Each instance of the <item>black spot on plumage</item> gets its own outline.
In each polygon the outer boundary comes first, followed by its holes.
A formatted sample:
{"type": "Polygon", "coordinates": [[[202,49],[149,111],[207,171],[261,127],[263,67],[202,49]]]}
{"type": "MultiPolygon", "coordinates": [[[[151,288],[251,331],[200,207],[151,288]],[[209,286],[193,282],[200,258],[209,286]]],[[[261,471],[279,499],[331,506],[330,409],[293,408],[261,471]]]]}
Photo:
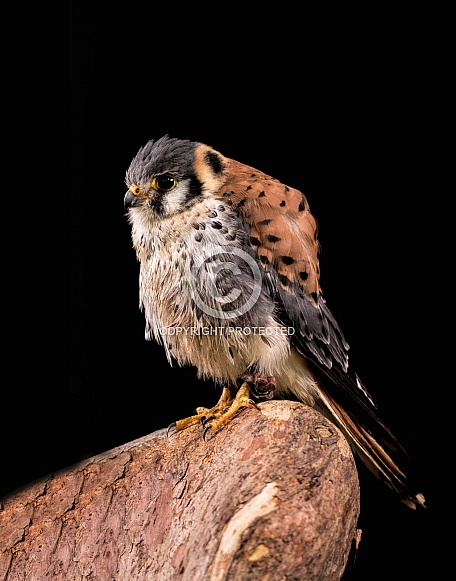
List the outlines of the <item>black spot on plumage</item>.
{"type": "Polygon", "coordinates": [[[243,207],[245,205],[246,199],[247,198],[243,198],[243,199],[239,201],[238,205],[239,207],[243,207]]]}
{"type": "Polygon", "coordinates": [[[280,202],[280,206],[283,207],[287,206],[286,205],[286,204],[285,200],[284,200],[280,202]]]}
{"type": "Polygon", "coordinates": [[[198,223],[194,223],[193,226],[196,230],[199,230],[200,226],[200,224],[198,223]]]}
{"type": "Polygon", "coordinates": [[[259,220],[258,225],[263,226],[267,225],[273,220],[269,219],[265,219],[265,220],[260,221],[259,220]]]}
{"type": "Polygon", "coordinates": [[[288,193],[290,191],[288,186],[285,186],[285,192],[288,193]]]}
{"type": "Polygon", "coordinates": [[[228,234],[225,236],[226,240],[231,241],[235,240],[236,236],[231,234],[228,234]]]}
{"type": "Polygon", "coordinates": [[[261,244],[260,240],[257,238],[253,236],[250,236],[249,239],[251,245],[259,247],[261,244]]]}
{"type": "Polygon", "coordinates": [[[225,166],[221,157],[216,153],[212,151],[207,151],[204,156],[206,162],[211,168],[214,173],[219,174],[224,170],[225,166]]]}
{"type": "Polygon", "coordinates": [[[281,238],[273,235],[271,234],[270,233],[267,237],[268,241],[273,243],[277,242],[281,240],[281,238]]]}
{"type": "Polygon", "coordinates": [[[294,263],[294,259],[292,257],[288,256],[281,256],[280,258],[284,264],[289,265],[293,264],[294,263]]]}
{"type": "Polygon", "coordinates": [[[285,275],[281,274],[278,275],[279,279],[279,280],[283,286],[289,286],[291,283],[290,279],[285,275]]]}
{"type": "Polygon", "coordinates": [[[316,301],[314,302],[318,302],[319,296],[317,292],[312,292],[311,294],[312,298],[316,301]]]}
{"type": "Polygon", "coordinates": [[[228,200],[227,200],[226,204],[230,206],[232,206],[233,203],[231,199],[230,199],[228,200]]]}
{"type": "Polygon", "coordinates": [[[222,195],[222,197],[229,197],[230,193],[228,192],[224,192],[222,195]]]}
{"type": "Polygon", "coordinates": [[[217,213],[214,211],[210,211],[212,212],[209,212],[208,216],[209,218],[213,218],[217,217],[217,213]]]}
{"type": "Polygon", "coordinates": [[[194,236],[195,241],[200,242],[202,240],[203,236],[199,231],[195,236],[195,238],[194,236]]]}
{"type": "MultiPolygon", "coordinates": [[[[160,200],[159,198],[154,205],[154,210],[156,214],[164,216],[165,212],[163,202],[163,195],[160,200]]],[[[196,196],[196,199],[199,199],[199,196],[196,196]]]]}
{"type": "Polygon", "coordinates": [[[301,212],[305,210],[305,201],[306,200],[302,199],[298,207],[298,211],[301,212]]]}
{"type": "Polygon", "coordinates": [[[223,226],[221,222],[217,221],[212,221],[211,224],[212,228],[217,229],[222,229],[223,226]]]}
{"type": "Polygon", "coordinates": [[[252,186],[250,184],[248,187],[247,185],[246,191],[250,190],[251,188],[252,190],[252,186]]]}
{"type": "Polygon", "coordinates": [[[270,262],[269,258],[265,255],[260,255],[259,258],[261,263],[269,266],[270,262]]]}
{"type": "Polygon", "coordinates": [[[266,195],[264,190],[260,192],[258,196],[258,198],[265,197],[266,195]]]}
{"type": "Polygon", "coordinates": [[[193,176],[189,181],[188,191],[185,197],[184,202],[185,205],[188,206],[199,200],[202,196],[202,184],[197,178],[193,176]]]}
{"type": "Polygon", "coordinates": [[[224,212],[226,210],[225,206],[221,204],[222,205],[219,205],[217,209],[221,212],[224,212]]]}
{"type": "Polygon", "coordinates": [[[299,276],[303,281],[307,280],[308,276],[309,276],[307,272],[305,271],[301,271],[300,273],[299,271],[299,276]]]}

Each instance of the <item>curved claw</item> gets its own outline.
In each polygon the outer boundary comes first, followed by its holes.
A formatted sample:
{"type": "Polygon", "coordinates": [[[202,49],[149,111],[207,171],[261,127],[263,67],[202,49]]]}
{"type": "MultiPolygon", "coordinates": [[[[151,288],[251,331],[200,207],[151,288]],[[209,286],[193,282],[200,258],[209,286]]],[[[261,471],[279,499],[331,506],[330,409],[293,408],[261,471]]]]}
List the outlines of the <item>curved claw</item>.
{"type": "Polygon", "coordinates": [[[203,435],[203,440],[206,441],[206,436],[207,432],[211,429],[212,425],[211,424],[207,424],[204,426],[203,435]]]}
{"type": "Polygon", "coordinates": [[[248,402],[249,404],[258,410],[261,411],[258,405],[251,399],[249,399],[248,402]]]}
{"type": "Polygon", "coordinates": [[[201,425],[204,426],[210,421],[216,418],[215,414],[210,416],[203,416],[200,420],[201,425]]]}
{"type": "MultiPolygon", "coordinates": [[[[170,429],[171,431],[172,429],[174,434],[177,430],[176,426],[176,422],[174,422],[170,424],[167,429],[167,437],[171,436],[170,435],[170,429]]],[[[172,433],[171,435],[173,435],[172,433]]]]}

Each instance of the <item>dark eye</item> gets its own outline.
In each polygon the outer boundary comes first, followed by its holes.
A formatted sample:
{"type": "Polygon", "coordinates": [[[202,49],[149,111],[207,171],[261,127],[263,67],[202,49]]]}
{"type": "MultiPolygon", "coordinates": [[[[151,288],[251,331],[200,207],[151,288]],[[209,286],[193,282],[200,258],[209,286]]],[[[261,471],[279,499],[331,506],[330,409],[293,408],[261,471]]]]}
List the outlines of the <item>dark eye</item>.
{"type": "Polygon", "coordinates": [[[164,174],[153,178],[151,185],[154,189],[160,192],[166,192],[171,190],[177,185],[177,181],[170,174],[164,174]]]}

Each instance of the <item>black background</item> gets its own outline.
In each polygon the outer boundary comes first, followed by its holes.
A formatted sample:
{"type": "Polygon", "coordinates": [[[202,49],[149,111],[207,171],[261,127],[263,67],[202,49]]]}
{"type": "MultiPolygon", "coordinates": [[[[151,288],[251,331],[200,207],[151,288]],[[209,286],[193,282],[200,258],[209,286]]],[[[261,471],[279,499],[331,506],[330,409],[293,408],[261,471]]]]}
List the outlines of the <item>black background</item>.
{"type": "MultiPolygon", "coordinates": [[[[258,168],[303,191],[320,226],[322,284],[324,295],[351,345],[352,364],[379,405],[383,417],[409,451],[428,502],[427,510],[410,511],[384,487],[360,469],[362,540],[352,578],[415,578],[439,562],[433,546],[437,490],[431,405],[423,393],[434,390],[435,380],[430,363],[434,358],[435,311],[431,305],[438,292],[431,263],[439,214],[446,211],[436,193],[439,99],[435,88],[439,82],[426,34],[419,33],[406,16],[378,22],[365,14],[364,26],[354,25],[348,13],[342,27],[337,14],[316,21],[278,13],[258,15],[247,21],[245,15],[206,16],[165,14],[134,7],[116,12],[81,1],[71,7],[67,115],[61,124],[69,129],[61,146],[68,154],[63,198],[66,206],[65,249],[70,235],[71,261],[66,250],[64,274],[68,300],[58,318],[50,350],[58,350],[64,363],[57,372],[50,363],[44,389],[28,389],[11,416],[20,417],[20,432],[30,451],[26,461],[17,463],[17,446],[7,444],[3,464],[9,467],[2,479],[2,495],[43,475],[162,428],[192,412],[197,405],[214,404],[219,395],[211,384],[196,381],[193,369],[170,369],[161,348],[144,340],[144,321],[138,307],[138,268],[123,210],[124,176],[132,157],[147,140],[167,134],[208,143],[225,155],[258,168]]],[[[16,443],[14,428],[7,436],[16,443]]],[[[61,262],[56,241],[56,264],[61,262]]]]}

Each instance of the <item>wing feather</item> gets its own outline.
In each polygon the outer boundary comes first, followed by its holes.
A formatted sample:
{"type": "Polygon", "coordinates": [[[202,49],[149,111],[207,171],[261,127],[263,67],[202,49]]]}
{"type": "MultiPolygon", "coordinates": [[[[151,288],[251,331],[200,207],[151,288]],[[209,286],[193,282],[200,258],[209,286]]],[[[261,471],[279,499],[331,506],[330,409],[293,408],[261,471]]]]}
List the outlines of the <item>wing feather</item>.
{"type": "Polygon", "coordinates": [[[249,228],[249,240],[252,250],[256,252],[259,263],[267,275],[269,286],[283,316],[295,330],[293,340],[304,355],[314,357],[321,364],[330,369],[336,361],[345,370],[348,364],[348,346],[338,325],[324,301],[319,283],[319,260],[318,225],[310,210],[306,197],[299,191],[256,169],[228,159],[228,177],[219,195],[242,215],[249,228]]]}
{"type": "Polygon", "coordinates": [[[269,290],[276,303],[279,315],[284,324],[293,328],[292,344],[309,362],[319,380],[333,413],[342,408],[362,430],[371,431],[390,452],[404,452],[395,437],[378,417],[375,403],[356,375],[352,377],[348,371],[348,355],[349,347],[337,322],[326,303],[319,284],[319,250],[317,222],[311,213],[305,196],[298,190],[285,185],[274,178],[260,171],[230,159],[228,177],[220,196],[241,214],[249,229],[250,245],[257,254],[259,262],[264,270],[269,290]]]}

